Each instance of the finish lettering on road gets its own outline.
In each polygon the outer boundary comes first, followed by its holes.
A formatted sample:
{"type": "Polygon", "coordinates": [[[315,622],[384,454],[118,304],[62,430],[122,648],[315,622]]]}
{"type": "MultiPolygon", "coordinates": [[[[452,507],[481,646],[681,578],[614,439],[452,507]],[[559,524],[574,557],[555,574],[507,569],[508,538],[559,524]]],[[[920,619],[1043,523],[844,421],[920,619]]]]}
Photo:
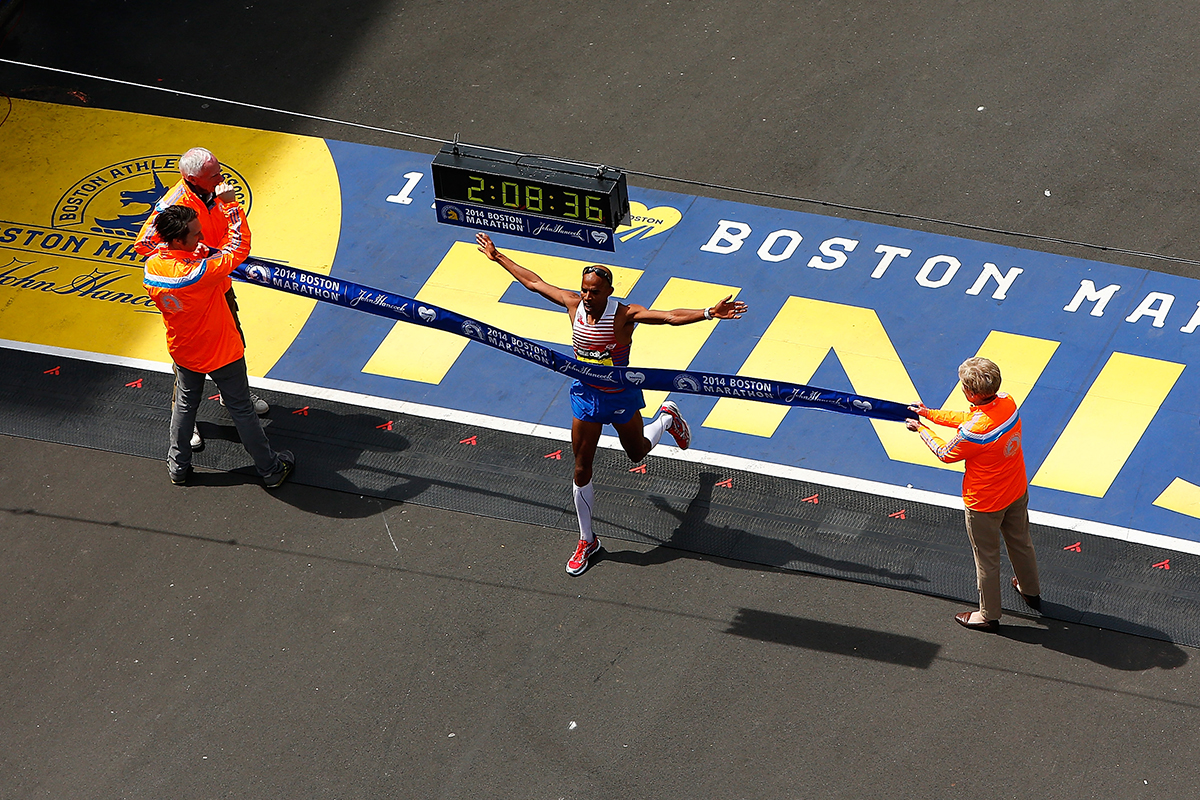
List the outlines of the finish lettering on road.
{"type": "MultiPolygon", "coordinates": [[[[639,326],[631,353],[631,364],[641,367],[672,369],[687,369],[719,322],[714,320],[681,326],[658,325],[650,326],[639,326]]],[[[730,295],[736,298],[739,291],[737,287],[672,277],[649,308],[656,310],[670,310],[676,308],[705,308],[730,295]]],[[[656,410],[668,396],[667,392],[645,391],[646,410],[656,410]]]]}
{"type": "MultiPolygon", "coordinates": [[[[792,295],[787,299],[736,374],[806,385],[832,352],[858,395],[916,402],[922,398],[875,310],[792,295]]],[[[1102,498],[1148,428],[1183,369],[1181,364],[1114,352],[1083,399],[1033,479],[1033,485],[1102,498]]],[[[450,308],[523,337],[570,347],[570,330],[560,311],[537,308],[501,300],[516,282],[507,272],[482,264],[474,243],[456,242],[418,293],[416,299],[450,308]]],[[[470,340],[440,331],[397,323],[368,361],[363,372],[434,384],[441,383],[470,340]]],[[[1021,403],[1030,395],[1060,344],[1053,340],[992,330],[975,353],[1003,365],[1005,390],[1021,403]]],[[[642,326],[632,362],[647,367],[687,369],[715,328],[716,322],[685,326],[642,326]]],[[[705,427],[771,438],[791,410],[786,406],[722,397],[703,422],[705,427]]],[[[935,459],[921,441],[898,425],[872,419],[871,424],[889,460],[961,472],[961,464],[945,464],[935,459]]],[[[739,287],[671,277],[651,308],[704,307],[727,295],[738,295],[739,287]]],[[[555,285],[572,286],[588,262],[514,250],[513,256],[555,285]]],[[[612,266],[616,296],[626,297],[641,277],[641,270],[612,266]]],[[[969,407],[958,384],[939,407],[964,411],[969,407]]],[[[1191,500],[1169,500],[1185,491],[1178,485],[1161,505],[1186,506],[1191,500]]],[[[647,394],[647,408],[656,408],[667,395],[655,391],[647,394]]],[[[1095,297],[1097,292],[1089,286],[1080,294],[1095,297]]],[[[990,277],[1002,284],[1002,274],[990,277]]],[[[937,283],[933,271],[926,279],[937,283]]]]}

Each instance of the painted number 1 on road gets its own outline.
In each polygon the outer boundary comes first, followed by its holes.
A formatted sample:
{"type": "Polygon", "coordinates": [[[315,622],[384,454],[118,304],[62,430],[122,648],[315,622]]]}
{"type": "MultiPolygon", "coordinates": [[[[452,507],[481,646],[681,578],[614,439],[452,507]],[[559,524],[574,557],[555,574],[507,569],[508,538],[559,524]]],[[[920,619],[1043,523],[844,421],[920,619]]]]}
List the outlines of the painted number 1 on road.
{"type": "Polygon", "coordinates": [[[397,193],[386,198],[387,202],[407,205],[412,203],[411,192],[423,176],[421,172],[409,172],[404,175],[407,181],[403,188],[397,193]]]}

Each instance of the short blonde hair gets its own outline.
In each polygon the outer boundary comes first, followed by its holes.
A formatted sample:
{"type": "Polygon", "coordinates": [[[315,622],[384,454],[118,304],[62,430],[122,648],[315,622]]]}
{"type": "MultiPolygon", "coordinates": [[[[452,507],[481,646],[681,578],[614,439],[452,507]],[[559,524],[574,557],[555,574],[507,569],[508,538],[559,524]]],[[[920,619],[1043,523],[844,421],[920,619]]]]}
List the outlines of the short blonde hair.
{"type": "Polygon", "coordinates": [[[958,369],[958,375],[965,390],[976,396],[985,397],[997,394],[1001,386],[1001,375],[999,367],[993,362],[986,358],[972,357],[963,362],[958,369]]]}

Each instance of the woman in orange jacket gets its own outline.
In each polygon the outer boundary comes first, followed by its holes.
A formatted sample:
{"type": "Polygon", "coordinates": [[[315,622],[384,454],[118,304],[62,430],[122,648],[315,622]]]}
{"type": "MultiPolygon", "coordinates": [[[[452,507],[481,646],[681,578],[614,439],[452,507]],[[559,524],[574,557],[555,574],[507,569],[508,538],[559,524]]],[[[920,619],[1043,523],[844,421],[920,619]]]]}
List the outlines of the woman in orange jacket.
{"type": "Polygon", "coordinates": [[[1021,426],[1016,403],[1010,395],[999,393],[1002,378],[998,365],[985,358],[969,358],[958,369],[963,391],[972,408],[967,412],[932,410],[921,404],[908,407],[920,417],[940,425],[957,428],[948,442],[916,419],[906,421],[907,429],[917,432],[936,457],[947,464],[964,460],[965,472],[962,489],[967,532],[972,545],[976,566],[980,605],[977,611],[959,613],[954,619],[964,627],[996,633],[1001,615],[1000,541],[1003,537],[1015,574],[1011,584],[1030,607],[1040,608],[1040,586],[1036,557],[1029,531],[1027,478],[1021,443],[1021,426]]]}

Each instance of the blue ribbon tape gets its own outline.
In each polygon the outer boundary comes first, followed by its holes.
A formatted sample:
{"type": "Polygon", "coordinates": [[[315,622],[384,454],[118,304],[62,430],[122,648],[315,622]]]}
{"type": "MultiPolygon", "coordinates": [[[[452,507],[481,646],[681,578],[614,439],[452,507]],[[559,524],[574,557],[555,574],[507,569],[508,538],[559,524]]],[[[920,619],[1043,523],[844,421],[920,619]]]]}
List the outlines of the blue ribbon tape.
{"type": "Polygon", "coordinates": [[[890,421],[903,421],[914,416],[904,404],[814,387],[750,377],[716,373],[649,368],[604,366],[580,361],[529,340],[437,306],[335,278],[251,257],[235,270],[234,277],[247,282],[381,316],[460,335],[592,385],[728,397],[839,412],[890,421]]]}

